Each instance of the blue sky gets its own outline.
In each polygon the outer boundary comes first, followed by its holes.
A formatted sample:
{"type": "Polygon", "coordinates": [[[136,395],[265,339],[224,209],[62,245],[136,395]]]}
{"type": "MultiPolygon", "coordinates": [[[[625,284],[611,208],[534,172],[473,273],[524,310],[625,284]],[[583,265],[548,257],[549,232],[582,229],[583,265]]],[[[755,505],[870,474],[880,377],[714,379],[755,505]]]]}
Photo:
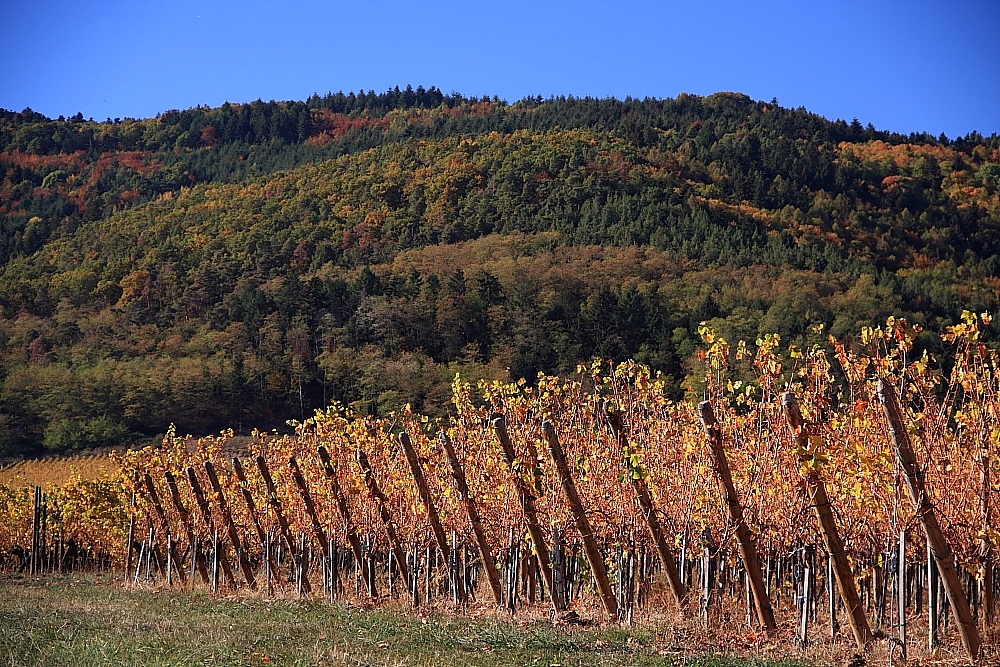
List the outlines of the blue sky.
{"type": "Polygon", "coordinates": [[[509,1],[502,3],[436,1],[400,2],[329,0],[325,2],[197,1],[148,2],[25,0],[0,4],[0,107],[17,110],[29,107],[52,117],[82,112],[86,117],[149,117],[168,109],[265,99],[303,99],[313,93],[425,85],[470,95],[497,95],[510,101],[529,95],[673,97],[682,92],[702,94],[731,90],[835,118],[858,119],[882,129],[963,135],[972,130],[1000,134],[1000,1],[682,2],[509,1]]]}

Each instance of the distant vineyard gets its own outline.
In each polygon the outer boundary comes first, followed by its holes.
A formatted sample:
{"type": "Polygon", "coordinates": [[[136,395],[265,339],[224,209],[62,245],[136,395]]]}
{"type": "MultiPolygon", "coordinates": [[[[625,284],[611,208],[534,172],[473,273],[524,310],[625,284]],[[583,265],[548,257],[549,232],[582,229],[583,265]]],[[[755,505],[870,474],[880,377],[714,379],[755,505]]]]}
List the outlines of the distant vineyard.
{"type": "Polygon", "coordinates": [[[106,477],[116,472],[119,467],[117,460],[106,454],[86,454],[77,456],[70,456],[21,461],[0,470],[0,485],[13,488],[40,485],[40,486],[51,485],[62,486],[77,478],[88,480],[106,477]]]}
{"type": "Polygon", "coordinates": [[[679,606],[715,627],[742,623],[751,634],[762,627],[793,626],[798,643],[833,634],[845,643],[889,636],[891,651],[913,650],[916,619],[935,641],[955,640],[944,625],[960,630],[968,651],[980,650],[974,624],[991,624],[995,615],[996,493],[1000,488],[999,355],[979,340],[991,317],[966,313],[962,323],[947,330],[956,358],[946,377],[928,355],[912,357],[916,329],[900,319],[863,332],[856,351],[831,338],[832,356],[820,348],[782,350],[778,336],[732,346],[705,327],[706,404],[668,401],[662,382],[636,363],[580,367],[578,379],[539,376],[536,384],[454,381],[452,416],[446,423],[403,410],[388,419],[356,416],[336,407],[321,411],[284,438],[256,437],[245,459],[222,456],[226,435],[200,440],[196,449],[171,434],[161,448],[127,452],[116,475],[51,490],[44,505],[49,541],[40,543],[38,514],[25,493],[6,490],[0,548],[35,545],[22,567],[62,567],[57,541],[111,556],[130,582],[162,581],[243,590],[407,600],[415,606],[444,601],[459,608],[474,601],[509,609],[541,604],[557,613],[634,620],[679,606]],[[953,561],[932,540],[931,568],[923,528],[934,515],[953,561]],[[907,494],[914,478],[927,487],[927,505],[918,511],[907,494]],[[898,400],[901,429],[886,421],[898,400]],[[905,468],[910,446],[917,466],[905,468]],[[972,617],[966,624],[958,593],[972,617]]]}

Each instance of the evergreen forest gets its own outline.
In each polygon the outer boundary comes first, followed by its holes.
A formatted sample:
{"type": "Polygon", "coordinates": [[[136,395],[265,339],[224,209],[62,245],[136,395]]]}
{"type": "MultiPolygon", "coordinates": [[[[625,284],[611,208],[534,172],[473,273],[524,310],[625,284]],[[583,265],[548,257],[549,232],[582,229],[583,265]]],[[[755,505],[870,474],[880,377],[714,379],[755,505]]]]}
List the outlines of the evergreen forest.
{"type": "Polygon", "coordinates": [[[581,361],[635,359],[662,373],[675,397],[699,392],[701,324],[734,342],[779,333],[783,345],[828,345],[828,335],[851,344],[860,329],[899,315],[923,327],[917,350],[945,357],[940,334],[967,310],[997,312],[1000,283],[1000,137],[899,134],[729,93],[661,99],[527,98],[514,102],[410,88],[167,111],[152,119],[49,118],[32,111],[0,111],[0,456],[30,455],[133,442],[163,433],[172,423],[183,433],[280,427],[336,400],[362,413],[385,415],[408,403],[417,411],[446,417],[455,373],[468,380],[574,373],[581,361]]]}

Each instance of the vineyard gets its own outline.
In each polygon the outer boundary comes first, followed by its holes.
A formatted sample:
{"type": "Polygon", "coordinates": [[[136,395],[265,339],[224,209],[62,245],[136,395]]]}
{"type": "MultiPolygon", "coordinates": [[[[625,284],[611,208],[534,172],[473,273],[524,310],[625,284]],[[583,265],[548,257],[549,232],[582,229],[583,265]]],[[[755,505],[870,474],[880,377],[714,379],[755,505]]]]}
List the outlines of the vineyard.
{"type": "Polygon", "coordinates": [[[882,646],[894,660],[932,650],[990,656],[997,595],[995,498],[1000,487],[1000,356],[981,340],[991,317],[968,314],[945,334],[955,353],[946,364],[912,351],[919,328],[897,319],[863,332],[855,350],[830,337],[830,350],[784,348],[777,335],[733,346],[703,327],[705,378],[702,403],[668,401],[661,381],[636,362],[582,366],[575,380],[541,375],[535,384],[455,380],[450,419],[434,420],[405,409],[386,419],[356,415],[334,406],[297,425],[294,436],[255,435],[248,457],[228,458],[221,449],[231,432],[190,444],[171,432],[161,446],[119,455],[117,472],[42,489],[0,487],[0,547],[5,567],[32,573],[82,567],[115,568],[128,585],[198,586],[240,595],[305,596],[464,610],[493,607],[511,614],[546,612],[561,623],[614,622],[633,624],[675,613],[702,627],[731,633],[750,648],[778,640],[799,645],[882,646]]]}
{"type": "Polygon", "coordinates": [[[0,470],[0,484],[11,487],[55,485],[61,486],[77,478],[86,479],[94,479],[116,473],[118,464],[106,454],[85,454],[78,456],[64,456],[20,461],[0,470]]]}

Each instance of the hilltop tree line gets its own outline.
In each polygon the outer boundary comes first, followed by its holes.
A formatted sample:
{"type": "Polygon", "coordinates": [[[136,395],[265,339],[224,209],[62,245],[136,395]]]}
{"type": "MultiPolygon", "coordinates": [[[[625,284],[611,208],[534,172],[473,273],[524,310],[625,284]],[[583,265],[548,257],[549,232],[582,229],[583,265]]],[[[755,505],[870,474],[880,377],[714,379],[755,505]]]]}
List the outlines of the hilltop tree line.
{"type": "Polygon", "coordinates": [[[823,344],[827,331],[844,338],[890,314],[904,314],[927,328],[920,345],[937,350],[935,335],[965,309],[995,310],[1000,269],[1000,141],[973,133],[960,140],[885,132],[731,94],[661,100],[527,99],[514,103],[409,89],[166,112],[154,119],[93,122],[77,117],[52,121],[32,112],[0,112],[0,308],[0,451],[79,448],[155,434],[172,422],[190,432],[280,424],[336,399],[364,412],[385,413],[406,403],[443,415],[455,372],[474,378],[568,373],[589,357],[636,358],[665,374],[675,395],[697,390],[699,324],[706,321],[733,341],[775,332],[798,344],[823,344]]]}

